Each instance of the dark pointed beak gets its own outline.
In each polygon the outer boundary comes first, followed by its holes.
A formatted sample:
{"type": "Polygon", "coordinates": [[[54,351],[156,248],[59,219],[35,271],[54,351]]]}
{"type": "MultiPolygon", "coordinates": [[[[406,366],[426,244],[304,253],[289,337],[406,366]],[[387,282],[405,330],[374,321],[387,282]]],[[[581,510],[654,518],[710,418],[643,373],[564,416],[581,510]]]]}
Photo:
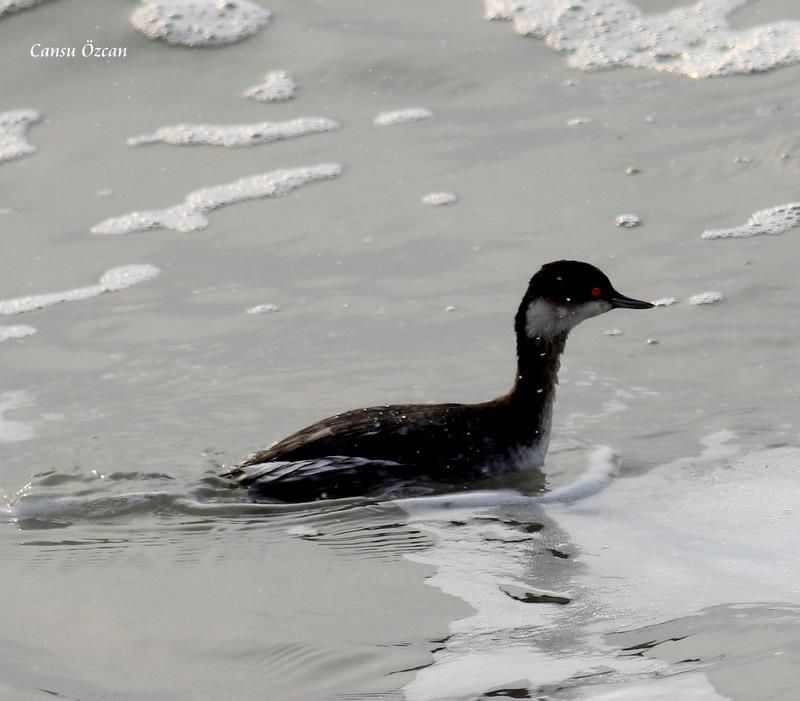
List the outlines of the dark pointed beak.
{"type": "Polygon", "coordinates": [[[643,309],[647,309],[655,307],[652,303],[631,298],[618,293],[615,290],[611,295],[608,301],[612,304],[614,308],[643,309]]]}

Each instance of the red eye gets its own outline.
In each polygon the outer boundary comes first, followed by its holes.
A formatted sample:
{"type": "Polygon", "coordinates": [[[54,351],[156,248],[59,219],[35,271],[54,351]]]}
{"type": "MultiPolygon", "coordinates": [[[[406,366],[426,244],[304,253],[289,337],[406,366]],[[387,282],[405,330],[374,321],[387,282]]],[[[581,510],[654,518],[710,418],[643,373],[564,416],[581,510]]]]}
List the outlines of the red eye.
{"type": "Polygon", "coordinates": [[[600,297],[602,293],[602,289],[600,287],[596,287],[591,290],[591,296],[595,298],[596,298],[600,297]]]}

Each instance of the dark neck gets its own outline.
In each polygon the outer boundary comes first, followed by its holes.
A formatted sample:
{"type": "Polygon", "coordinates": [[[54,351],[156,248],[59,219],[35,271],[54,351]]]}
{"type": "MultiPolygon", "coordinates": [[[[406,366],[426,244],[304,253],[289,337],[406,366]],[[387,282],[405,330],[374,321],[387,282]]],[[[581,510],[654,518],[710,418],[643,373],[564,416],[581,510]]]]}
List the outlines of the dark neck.
{"type": "Polygon", "coordinates": [[[518,406],[522,405],[536,412],[541,412],[543,408],[552,405],[558,380],[557,375],[560,365],[560,357],[565,347],[568,330],[554,334],[543,328],[541,336],[529,333],[529,315],[532,305],[537,301],[538,293],[534,284],[534,277],[517,311],[514,322],[517,350],[517,371],[514,384],[508,396],[512,403],[518,406]]]}
{"type": "Polygon", "coordinates": [[[564,332],[554,337],[540,337],[530,338],[525,332],[517,333],[517,371],[514,384],[508,397],[515,403],[530,405],[547,405],[553,400],[558,379],[557,375],[560,365],[560,357],[564,349],[568,332],[564,332]]]}

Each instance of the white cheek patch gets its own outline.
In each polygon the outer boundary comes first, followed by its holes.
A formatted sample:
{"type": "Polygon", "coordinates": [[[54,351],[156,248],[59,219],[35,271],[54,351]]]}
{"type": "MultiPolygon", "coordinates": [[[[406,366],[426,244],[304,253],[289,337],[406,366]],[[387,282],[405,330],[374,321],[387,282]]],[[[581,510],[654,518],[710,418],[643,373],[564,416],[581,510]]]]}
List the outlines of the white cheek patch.
{"type": "Polygon", "coordinates": [[[558,329],[563,326],[566,314],[566,310],[551,303],[538,299],[529,304],[526,314],[526,332],[529,337],[545,336],[549,338],[558,334],[558,329]]]}
{"type": "Polygon", "coordinates": [[[609,311],[613,307],[610,303],[603,300],[592,301],[577,305],[567,307],[541,299],[537,299],[530,304],[526,313],[526,332],[529,337],[554,337],[570,330],[579,323],[584,320],[609,311]]]}

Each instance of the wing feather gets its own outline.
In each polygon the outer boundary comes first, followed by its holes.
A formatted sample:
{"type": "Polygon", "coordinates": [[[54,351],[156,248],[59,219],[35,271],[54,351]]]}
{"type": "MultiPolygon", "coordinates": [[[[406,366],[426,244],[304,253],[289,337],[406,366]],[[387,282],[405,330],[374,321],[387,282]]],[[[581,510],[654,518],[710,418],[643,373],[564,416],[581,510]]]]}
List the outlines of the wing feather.
{"type": "Polygon", "coordinates": [[[409,466],[392,461],[376,460],[347,456],[326,456],[318,458],[294,461],[280,461],[238,466],[222,476],[231,478],[241,486],[249,488],[250,494],[256,498],[268,498],[294,502],[311,501],[323,498],[335,498],[365,494],[380,487],[386,487],[403,481],[411,477],[409,466]]]}

